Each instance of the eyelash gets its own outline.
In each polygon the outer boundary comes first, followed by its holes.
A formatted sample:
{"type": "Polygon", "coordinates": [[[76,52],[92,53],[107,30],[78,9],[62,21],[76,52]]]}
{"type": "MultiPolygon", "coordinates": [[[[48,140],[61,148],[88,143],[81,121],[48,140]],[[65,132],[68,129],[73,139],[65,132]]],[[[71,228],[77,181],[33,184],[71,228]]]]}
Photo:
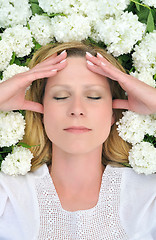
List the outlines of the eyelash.
{"type": "MultiPolygon", "coordinates": [[[[64,100],[68,98],[69,97],[54,97],[52,98],[59,101],[60,100],[64,100]]],[[[87,96],[87,98],[93,100],[98,100],[102,98],[100,97],[91,97],[87,96]]]]}

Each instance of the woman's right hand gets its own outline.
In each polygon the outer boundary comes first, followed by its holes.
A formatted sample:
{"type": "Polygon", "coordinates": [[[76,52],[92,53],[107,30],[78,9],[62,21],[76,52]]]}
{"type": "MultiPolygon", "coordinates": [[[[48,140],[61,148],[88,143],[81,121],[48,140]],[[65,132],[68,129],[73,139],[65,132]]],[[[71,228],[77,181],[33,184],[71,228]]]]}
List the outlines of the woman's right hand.
{"type": "Polygon", "coordinates": [[[33,81],[38,79],[51,77],[57,74],[57,71],[61,70],[65,67],[67,63],[66,59],[67,55],[66,51],[63,51],[62,53],[57,56],[57,54],[55,54],[48,58],[44,61],[38,64],[33,68],[26,72],[18,74],[9,79],[5,81],[0,83],[0,109],[1,111],[22,110],[29,110],[41,113],[43,113],[43,108],[42,104],[30,101],[25,100],[25,92],[28,86],[30,86],[33,81]]]}

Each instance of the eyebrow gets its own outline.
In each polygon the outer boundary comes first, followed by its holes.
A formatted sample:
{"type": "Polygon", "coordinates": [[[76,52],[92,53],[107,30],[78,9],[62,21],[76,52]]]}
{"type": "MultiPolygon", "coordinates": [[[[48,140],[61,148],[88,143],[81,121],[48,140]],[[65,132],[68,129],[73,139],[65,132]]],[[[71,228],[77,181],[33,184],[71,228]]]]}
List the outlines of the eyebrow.
{"type": "MultiPolygon", "coordinates": [[[[52,88],[50,89],[55,88],[64,88],[68,90],[72,88],[71,87],[70,85],[63,84],[59,84],[61,85],[55,85],[49,88],[52,88]]],[[[100,87],[105,88],[107,87],[103,85],[93,84],[87,84],[82,86],[86,89],[87,89],[95,87],[100,87]]]]}

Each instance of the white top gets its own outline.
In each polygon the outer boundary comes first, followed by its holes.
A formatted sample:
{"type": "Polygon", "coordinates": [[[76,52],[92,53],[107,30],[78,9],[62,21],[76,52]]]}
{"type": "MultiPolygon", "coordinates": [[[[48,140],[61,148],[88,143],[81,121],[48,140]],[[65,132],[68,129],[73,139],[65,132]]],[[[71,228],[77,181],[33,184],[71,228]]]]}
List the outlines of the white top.
{"type": "Polygon", "coordinates": [[[61,205],[60,201],[46,164],[45,164],[33,173],[29,173],[25,176],[11,177],[0,172],[0,240],[53,240],[79,240],[77,239],[86,240],[127,240],[156,240],[156,175],[152,175],[146,176],[142,174],[139,175],[129,168],[120,168],[112,167],[108,165],[103,173],[99,197],[97,205],[90,209],[71,212],[63,209],[61,205]]]}

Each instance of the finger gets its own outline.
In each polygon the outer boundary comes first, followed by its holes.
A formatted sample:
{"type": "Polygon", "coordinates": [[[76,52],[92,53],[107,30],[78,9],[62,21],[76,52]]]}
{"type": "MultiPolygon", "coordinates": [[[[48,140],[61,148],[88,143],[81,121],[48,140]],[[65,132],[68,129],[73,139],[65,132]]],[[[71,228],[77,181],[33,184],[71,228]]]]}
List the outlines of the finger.
{"type": "Polygon", "coordinates": [[[112,105],[113,109],[128,109],[129,111],[129,105],[128,100],[115,99],[114,101],[113,99],[112,105]]]}
{"type": "Polygon", "coordinates": [[[27,110],[36,112],[41,113],[43,114],[44,110],[43,109],[43,105],[39,103],[31,101],[25,101],[23,107],[22,105],[22,110],[27,110]]]}
{"type": "Polygon", "coordinates": [[[103,69],[100,69],[102,68],[98,66],[93,64],[93,63],[88,60],[87,61],[87,68],[93,72],[94,72],[101,75],[106,76],[105,71],[104,73],[103,69]]]}
{"type": "Polygon", "coordinates": [[[7,81],[11,81],[12,85],[16,84],[16,87],[18,87],[18,89],[22,89],[29,86],[34,80],[42,79],[51,77],[56,75],[57,73],[57,69],[51,69],[53,70],[46,71],[36,72],[38,71],[34,72],[29,71],[25,74],[19,74],[12,78],[7,81]]]}
{"type": "Polygon", "coordinates": [[[49,71],[55,69],[53,70],[57,69],[58,71],[63,69],[67,64],[67,59],[66,58],[60,62],[56,64],[51,64],[43,66],[42,66],[39,68],[32,68],[30,71],[30,73],[36,72],[49,71]]]}
{"type": "Polygon", "coordinates": [[[67,53],[65,50],[63,51],[58,55],[55,57],[53,57],[53,55],[44,60],[43,62],[38,64],[39,65],[44,65],[42,66],[49,64],[56,64],[60,62],[66,58],[67,57],[67,53]]]}
{"type": "MultiPolygon", "coordinates": [[[[99,59],[90,54],[91,53],[86,52],[87,66],[90,70],[101,75],[111,78],[112,76],[113,75],[109,72],[113,69],[111,69],[113,65],[108,62],[101,54],[97,53],[97,57],[98,55],[100,56],[99,59]]],[[[113,78],[113,80],[117,80],[115,79],[113,78]]]]}

